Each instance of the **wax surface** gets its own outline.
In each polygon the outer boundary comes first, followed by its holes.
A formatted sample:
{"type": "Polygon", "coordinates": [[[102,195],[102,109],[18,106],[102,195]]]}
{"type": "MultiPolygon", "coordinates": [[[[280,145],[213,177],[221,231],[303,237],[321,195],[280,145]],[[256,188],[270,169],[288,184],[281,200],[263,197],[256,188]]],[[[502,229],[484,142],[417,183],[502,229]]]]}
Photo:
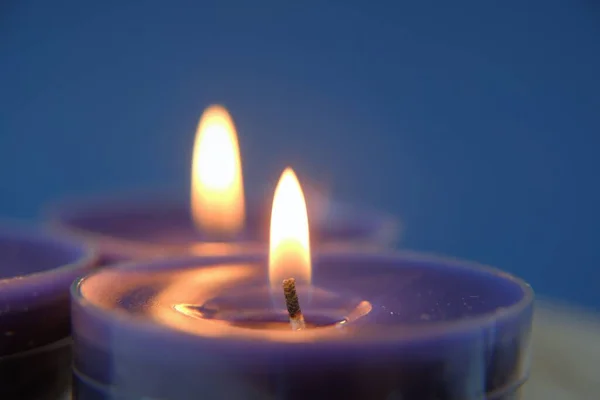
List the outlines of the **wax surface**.
{"type": "MultiPolygon", "coordinates": [[[[178,303],[199,304],[232,288],[266,285],[266,267],[264,256],[232,258],[225,262],[196,259],[171,260],[107,270],[84,279],[74,289],[74,323],[76,339],[76,365],[82,378],[90,379],[109,390],[172,398],[205,390],[221,395],[259,392],[272,399],[278,389],[285,392],[284,398],[296,398],[295,391],[315,398],[338,391],[352,399],[386,399],[394,390],[412,395],[407,399],[481,399],[484,393],[511,393],[526,379],[532,294],[530,288],[519,280],[494,270],[473,268],[471,265],[415,255],[332,254],[319,256],[315,261],[314,285],[324,290],[371,302],[372,311],[341,329],[310,329],[298,331],[248,329],[187,316],[174,309],[178,303]],[[150,383],[153,379],[164,379],[168,386],[150,383]],[[233,383],[228,387],[217,384],[222,379],[233,383]],[[192,378],[191,371],[204,378],[192,378]],[[321,380],[329,375],[329,384],[321,380]]],[[[299,290],[301,300],[310,309],[311,301],[307,293],[299,290]]],[[[247,302],[240,301],[239,308],[249,307],[247,302]]]]}
{"type": "MultiPolygon", "coordinates": [[[[374,304],[375,311],[369,317],[369,325],[386,326],[391,328],[368,332],[367,337],[377,341],[386,336],[397,339],[399,332],[408,333],[441,328],[443,324],[469,324],[469,320],[498,312],[513,305],[524,296],[522,287],[509,280],[499,282],[496,276],[488,272],[464,270],[461,274],[450,268],[432,268],[419,262],[407,262],[401,265],[380,263],[372,267],[367,259],[364,265],[355,260],[327,262],[322,267],[316,262],[314,285],[333,293],[346,293],[350,296],[367,300],[374,304]]],[[[91,277],[80,285],[79,290],[86,300],[99,307],[126,316],[135,315],[137,322],[156,322],[160,325],[169,325],[166,321],[177,316],[173,306],[179,304],[200,304],[229,292],[242,291],[246,288],[265,286],[268,278],[266,262],[232,263],[209,266],[183,265],[179,268],[148,274],[121,269],[105,272],[91,277]]],[[[212,323],[185,318],[183,324],[200,336],[211,336],[212,323]]],[[[298,288],[300,298],[305,300],[303,305],[309,308],[313,305],[305,288],[298,288]]],[[[253,300],[250,293],[247,300],[240,296],[238,303],[240,311],[249,306],[253,300]]],[[[231,333],[242,337],[251,333],[232,329],[231,333]]],[[[280,309],[284,308],[282,293],[275,297],[281,297],[280,309]]]]}

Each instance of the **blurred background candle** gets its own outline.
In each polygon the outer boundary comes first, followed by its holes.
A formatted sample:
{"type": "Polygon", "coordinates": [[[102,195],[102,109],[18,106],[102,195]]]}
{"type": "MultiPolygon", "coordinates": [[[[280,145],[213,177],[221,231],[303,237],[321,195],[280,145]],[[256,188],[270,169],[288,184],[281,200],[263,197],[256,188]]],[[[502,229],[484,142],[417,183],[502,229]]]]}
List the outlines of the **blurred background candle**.
{"type": "Polygon", "coordinates": [[[72,292],[75,351],[74,397],[78,399],[137,399],[146,397],[184,400],[204,397],[214,399],[275,399],[424,400],[514,400],[528,373],[533,291],[524,281],[494,269],[417,254],[397,254],[382,252],[324,252],[314,257],[315,271],[310,251],[308,218],[301,188],[292,170],[285,170],[275,192],[271,224],[271,241],[268,264],[264,254],[211,257],[170,258],[157,261],[140,261],[94,273],[74,284],[72,292]],[[282,281],[294,278],[303,320],[302,326],[293,325],[300,310],[285,309],[282,281]]]}
{"type": "MultiPolygon", "coordinates": [[[[57,231],[86,241],[99,249],[106,263],[122,260],[187,253],[198,254],[227,254],[266,246],[268,233],[268,195],[261,199],[264,189],[251,187],[252,194],[247,204],[243,182],[242,166],[236,129],[229,113],[221,106],[211,106],[203,114],[199,123],[193,148],[190,201],[180,201],[154,194],[105,201],[95,198],[88,202],[68,202],[56,207],[50,214],[50,224],[57,231]]],[[[395,219],[382,213],[370,212],[334,202],[322,193],[312,190],[308,199],[311,215],[314,219],[314,235],[319,246],[335,247],[347,245],[370,247],[386,247],[394,244],[398,236],[398,225],[395,219]]]]}
{"type": "Polygon", "coordinates": [[[70,380],[71,354],[69,288],[73,280],[96,265],[96,256],[82,245],[24,228],[3,224],[0,228],[0,399],[47,400],[57,399],[68,387],[70,380]]]}

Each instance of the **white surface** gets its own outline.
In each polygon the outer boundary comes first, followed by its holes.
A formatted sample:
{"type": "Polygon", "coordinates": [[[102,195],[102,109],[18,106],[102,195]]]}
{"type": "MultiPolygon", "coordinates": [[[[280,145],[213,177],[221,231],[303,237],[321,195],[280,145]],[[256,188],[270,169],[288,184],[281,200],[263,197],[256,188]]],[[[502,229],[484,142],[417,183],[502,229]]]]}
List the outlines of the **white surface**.
{"type": "Polygon", "coordinates": [[[524,388],[523,400],[591,400],[600,399],[600,317],[577,309],[548,302],[540,302],[536,308],[533,333],[533,349],[532,372],[530,379],[524,388]]]}

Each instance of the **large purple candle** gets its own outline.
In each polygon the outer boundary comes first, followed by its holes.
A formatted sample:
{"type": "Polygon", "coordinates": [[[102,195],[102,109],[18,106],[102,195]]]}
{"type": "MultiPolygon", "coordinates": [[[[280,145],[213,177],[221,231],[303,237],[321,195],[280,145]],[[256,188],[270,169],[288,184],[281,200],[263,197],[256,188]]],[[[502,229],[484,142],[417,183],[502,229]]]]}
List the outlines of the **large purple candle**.
{"type": "MultiPolygon", "coordinates": [[[[167,200],[148,195],[135,198],[62,204],[49,215],[52,226],[60,231],[86,240],[100,250],[107,262],[179,254],[215,255],[249,251],[266,246],[268,233],[268,222],[269,202],[261,198],[252,198],[246,203],[238,141],[235,127],[230,116],[222,106],[212,106],[205,111],[199,123],[193,153],[190,197],[188,201],[167,200]]],[[[321,247],[335,247],[342,245],[373,247],[389,246],[398,236],[396,220],[380,213],[372,213],[331,202],[317,191],[308,193],[309,212],[312,218],[314,243],[321,247]]]]}
{"type": "Polygon", "coordinates": [[[313,273],[305,199],[294,172],[285,170],[275,192],[271,219],[268,263],[264,253],[216,258],[184,258],[132,264],[95,273],[73,285],[73,326],[75,342],[75,397],[82,400],[155,398],[170,399],[287,399],[456,400],[513,399],[527,375],[533,293],[527,284],[498,270],[419,255],[354,252],[323,253],[315,258],[313,273]]]}
{"type": "Polygon", "coordinates": [[[75,354],[74,398],[79,399],[277,399],[453,400],[516,399],[520,385],[527,379],[533,292],[527,284],[501,271],[457,261],[416,254],[323,254],[315,258],[313,294],[298,290],[307,327],[300,331],[290,330],[280,295],[277,307],[272,305],[264,256],[234,256],[223,259],[188,258],[139,263],[103,270],[84,278],[73,287],[73,323],[75,354]]]}
{"type": "Polygon", "coordinates": [[[95,265],[96,256],[85,247],[41,233],[13,227],[0,228],[0,399],[55,399],[68,387],[71,359],[69,288],[73,281],[95,265]]]}

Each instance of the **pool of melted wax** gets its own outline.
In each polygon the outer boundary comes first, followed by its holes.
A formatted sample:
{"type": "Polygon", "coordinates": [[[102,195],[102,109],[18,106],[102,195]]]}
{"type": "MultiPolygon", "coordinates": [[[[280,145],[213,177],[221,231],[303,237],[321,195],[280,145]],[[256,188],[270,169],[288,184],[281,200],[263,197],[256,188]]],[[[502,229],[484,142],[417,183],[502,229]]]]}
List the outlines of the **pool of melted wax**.
{"type": "MultiPolygon", "coordinates": [[[[218,323],[223,323],[232,326],[242,328],[262,330],[266,329],[279,330],[291,330],[290,317],[283,311],[276,311],[268,312],[263,310],[257,311],[241,311],[235,314],[222,315],[212,308],[208,308],[201,306],[182,304],[174,307],[175,310],[189,317],[207,320],[211,320],[218,323]]],[[[309,313],[304,316],[306,327],[305,329],[313,329],[333,327],[343,327],[349,320],[345,317],[335,317],[330,315],[309,313]]]]}

